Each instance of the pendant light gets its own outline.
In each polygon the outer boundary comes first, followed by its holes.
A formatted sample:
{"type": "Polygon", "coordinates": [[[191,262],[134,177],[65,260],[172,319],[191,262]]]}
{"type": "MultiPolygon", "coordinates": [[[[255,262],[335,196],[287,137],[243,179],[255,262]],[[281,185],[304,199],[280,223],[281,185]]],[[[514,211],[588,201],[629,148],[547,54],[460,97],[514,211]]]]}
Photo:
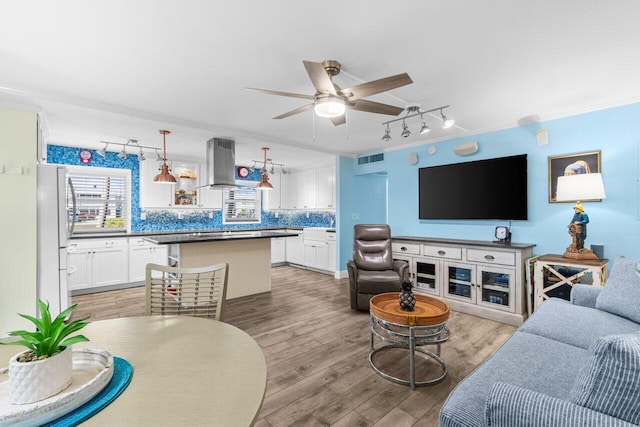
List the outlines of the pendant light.
{"type": "Polygon", "coordinates": [[[175,177],[170,173],[170,169],[167,163],[166,152],[166,135],[171,132],[167,130],[158,130],[163,136],[163,153],[162,164],[159,169],[161,172],[154,177],[154,182],[158,183],[169,184],[174,184],[177,182],[175,177]]]}
{"type": "Polygon", "coordinates": [[[257,189],[262,190],[273,190],[273,186],[272,185],[268,180],[268,173],[266,168],[267,160],[267,151],[270,149],[267,147],[263,147],[261,148],[264,152],[264,159],[261,178],[261,182],[256,186],[257,189]]]}

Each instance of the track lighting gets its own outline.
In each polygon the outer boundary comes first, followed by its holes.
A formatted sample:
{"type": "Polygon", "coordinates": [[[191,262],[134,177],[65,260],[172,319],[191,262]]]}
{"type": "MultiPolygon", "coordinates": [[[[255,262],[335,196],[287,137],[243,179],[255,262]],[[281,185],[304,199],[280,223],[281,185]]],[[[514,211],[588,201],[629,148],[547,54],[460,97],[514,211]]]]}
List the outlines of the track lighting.
{"type": "Polygon", "coordinates": [[[387,142],[391,140],[389,124],[387,122],[387,128],[386,126],[385,134],[382,138],[383,141],[387,142]]]}
{"type": "Polygon", "coordinates": [[[129,146],[133,147],[137,147],[139,150],[137,157],[138,161],[142,161],[146,160],[143,149],[155,150],[158,161],[162,161],[162,157],[159,153],[158,148],[140,145],[137,140],[133,139],[129,139],[126,143],[111,142],[105,141],[99,141],[104,144],[104,147],[95,152],[102,157],[106,157],[106,151],[109,145],[113,145],[122,146],[122,150],[117,154],[118,159],[125,160],[127,157],[126,148],[129,146]]]}
{"type": "Polygon", "coordinates": [[[420,134],[423,135],[431,131],[431,128],[428,126],[427,125],[425,121],[424,122],[423,114],[421,114],[422,123],[421,124],[420,134]]]}
{"type": "Polygon", "coordinates": [[[401,136],[404,138],[410,137],[411,133],[408,128],[408,127],[404,121],[403,119],[403,122],[401,136]]]}
{"type": "Polygon", "coordinates": [[[421,120],[421,125],[419,133],[422,135],[429,133],[431,129],[427,124],[424,118],[425,114],[429,115],[434,118],[438,117],[433,114],[429,114],[440,110],[440,117],[442,120],[442,128],[447,129],[453,126],[455,122],[454,119],[446,117],[443,112],[443,110],[451,106],[447,105],[424,111],[420,110],[420,106],[411,106],[407,107],[405,116],[400,118],[395,119],[384,122],[381,124],[386,125],[384,136],[380,139],[385,142],[391,141],[390,128],[391,123],[402,120],[402,127],[401,136],[404,138],[408,138],[412,134],[405,120],[418,116],[420,116],[421,120]]]}
{"type": "MultiPolygon", "coordinates": [[[[280,167],[283,175],[288,173],[284,168],[284,164],[274,162],[272,158],[266,158],[263,160],[252,160],[253,166],[249,169],[253,172],[256,168],[256,164],[262,163],[263,165],[261,170],[265,173],[271,174],[272,175],[276,173],[275,167],[280,167]]],[[[263,147],[263,149],[265,148],[267,147],[263,147]]]]}
{"type": "Polygon", "coordinates": [[[444,129],[447,129],[453,126],[455,122],[454,119],[450,118],[447,118],[443,113],[442,109],[440,109],[441,116],[443,123],[442,125],[444,129]]]}
{"type": "Polygon", "coordinates": [[[97,153],[98,154],[102,157],[105,157],[106,150],[109,144],[110,143],[105,143],[105,146],[101,149],[98,150],[97,153]]]}

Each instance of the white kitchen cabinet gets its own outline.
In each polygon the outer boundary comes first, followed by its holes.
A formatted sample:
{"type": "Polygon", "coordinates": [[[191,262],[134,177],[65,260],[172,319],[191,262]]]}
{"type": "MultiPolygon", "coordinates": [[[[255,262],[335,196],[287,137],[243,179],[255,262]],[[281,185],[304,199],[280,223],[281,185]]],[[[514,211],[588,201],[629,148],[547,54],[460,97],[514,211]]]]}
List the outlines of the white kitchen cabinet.
{"type": "Polygon", "coordinates": [[[154,182],[153,179],[159,172],[159,162],[149,159],[139,163],[139,199],[141,208],[166,208],[171,207],[172,194],[174,185],[166,184],[159,184],[154,182]]]}
{"type": "Polygon", "coordinates": [[[302,233],[298,230],[287,230],[287,232],[297,232],[300,234],[296,236],[285,237],[285,261],[292,264],[303,265],[303,238],[302,233]]]}
{"type": "Polygon", "coordinates": [[[147,241],[141,238],[129,238],[129,282],[134,282],[145,281],[146,277],[146,264],[153,263],[163,265],[168,265],[168,247],[165,245],[158,245],[147,241]]]}
{"type": "Polygon", "coordinates": [[[281,201],[281,209],[296,209],[297,185],[297,181],[296,174],[291,173],[281,176],[281,191],[280,195],[281,201]]]}
{"type": "Polygon", "coordinates": [[[336,272],[336,232],[327,232],[326,237],[328,252],[328,266],[329,271],[336,272]]]}
{"type": "Polygon", "coordinates": [[[128,278],[129,255],[127,237],[117,239],[92,239],[71,241],[68,250],[68,284],[69,290],[74,290],[107,286],[126,283],[128,278]]]}
{"type": "Polygon", "coordinates": [[[316,169],[310,169],[293,174],[297,182],[296,195],[296,200],[295,205],[297,209],[315,209],[317,206],[317,188],[316,169]]]}
{"type": "Polygon", "coordinates": [[[275,264],[284,263],[286,259],[286,244],[285,237],[280,237],[276,238],[271,238],[271,264],[275,264]]]}
{"type": "MultiPolygon", "coordinates": [[[[199,192],[198,196],[199,206],[203,208],[218,210],[222,210],[222,204],[223,192],[222,188],[213,188],[203,187],[198,190],[199,192]]],[[[206,165],[200,165],[200,182],[203,186],[206,182],[206,165]]]]}
{"type": "Polygon", "coordinates": [[[281,209],[282,181],[282,174],[273,174],[269,176],[269,181],[274,186],[273,190],[263,192],[263,209],[270,210],[281,209]]]}
{"type": "Polygon", "coordinates": [[[317,208],[322,209],[335,209],[336,205],[335,176],[335,167],[317,168],[317,208]]]}
{"type": "Polygon", "coordinates": [[[312,242],[304,241],[304,265],[311,268],[323,270],[329,270],[329,252],[327,242],[312,242]]]}

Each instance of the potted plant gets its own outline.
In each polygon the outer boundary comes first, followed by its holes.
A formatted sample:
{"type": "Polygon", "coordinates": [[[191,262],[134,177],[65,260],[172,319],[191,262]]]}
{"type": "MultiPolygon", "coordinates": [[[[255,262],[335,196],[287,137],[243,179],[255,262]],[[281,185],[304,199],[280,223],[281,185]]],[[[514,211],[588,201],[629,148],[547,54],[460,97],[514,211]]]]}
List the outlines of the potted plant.
{"type": "Polygon", "coordinates": [[[9,377],[9,401],[13,404],[27,404],[48,398],[60,392],[70,385],[72,377],[73,364],[71,344],[89,340],[84,335],[68,336],[87,326],[86,317],[65,323],[65,319],[75,308],[77,304],[70,307],[62,312],[52,321],[48,303],[38,300],[40,319],[24,314],[18,314],[22,317],[32,322],[37,328],[35,332],[30,332],[23,330],[12,331],[8,334],[13,337],[21,337],[18,341],[0,342],[0,344],[25,346],[29,349],[10,358],[8,371],[9,377]]]}

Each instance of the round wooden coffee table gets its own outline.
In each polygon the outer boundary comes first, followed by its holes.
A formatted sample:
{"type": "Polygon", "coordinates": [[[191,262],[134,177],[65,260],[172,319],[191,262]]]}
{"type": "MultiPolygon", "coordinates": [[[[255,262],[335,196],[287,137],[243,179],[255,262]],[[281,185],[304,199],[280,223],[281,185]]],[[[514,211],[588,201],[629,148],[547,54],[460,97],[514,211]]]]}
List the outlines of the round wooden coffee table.
{"type": "Polygon", "coordinates": [[[450,338],[450,332],[446,326],[446,322],[449,316],[449,306],[444,302],[432,297],[416,294],[416,304],[412,312],[404,311],[400,308],[398,300],[399,293],[394,292],[376,295],[370,301],[370,345],[369,362],[373,369],[382,377],[401,384],[408,385],[413,389],[417,386],[423,386],[436,384],[444,380],[447,374],[447,367],[440,355],[441,344],[450,338]],[[409,379],[400,378],[384,371],[375,362],[375,354],[394,348],[409,349],[409,379]],[[415,374],[415,351],[426,355],[439,365],[440,370],[435,377],[426,380],[416,381],[415,374]],[[375,348],[375,337],[386,344],[375,348]],[[431,345],[436,346],[436,352],[430,351],[423,347],[431,345]]]}

